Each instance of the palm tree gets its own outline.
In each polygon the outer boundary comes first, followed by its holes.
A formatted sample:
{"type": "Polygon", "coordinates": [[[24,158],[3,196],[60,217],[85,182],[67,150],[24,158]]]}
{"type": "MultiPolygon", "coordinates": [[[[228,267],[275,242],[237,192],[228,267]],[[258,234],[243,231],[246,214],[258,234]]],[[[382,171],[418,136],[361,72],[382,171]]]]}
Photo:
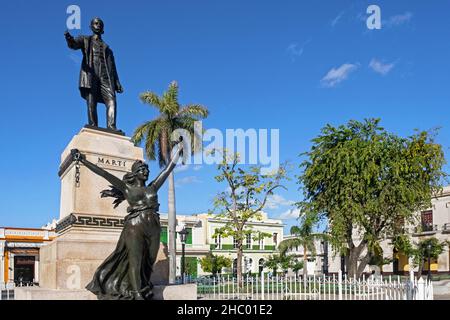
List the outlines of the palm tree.
{"type": "MultiPolygon", "coordinates": [[[[191,134],[191,140],[192,152],[198,150],[198,146],[201,142],[201,133],[194,131],[194,123],[199,120],[207,117],[209,113],[206,107],[198,104],[192,104],[181,106],[178,101],[178,85],[174,80],[169,86],[168,90],[161,96],[149,91],[141,94],[140,98],[142,102],[153,106],[157,108],[159,112],[159,116],[155,119],[145,122],[136,129],[131,140],[137,145],[144,142],[146,155],[149,160],[153,160],[157,159],[161,168],[169,163],[173,144],[171,140],[172,134],[175,130],[185,130],[191,134]]],[[[169,177],[168,202],[169,248],[170,261],[169,274],[169,283],[175,283],[176,271],[176,224],[175,191],[174,176],[172,172],[169,177]]]]}
{"type": "Polygon", "coordinates": [[[316,239],[321,239],[326,236],[322,234],[317,234],[313,233],[313,227],[316,221],[316,217],[305,215],[300,217],[301,221],[300,226],[292,226],[290,230],[291,235],[296,236],[293,238],[287,239],[280,242],[279,247],[280,255],[286,255],[287,251],[295,247],[303,247],[303,273],[305,277],[307,274],[307,264],[308,252],[311,252],[312,256],[315,256],[316,253],[315,242],[316,239]]]}
{"type": "Polygon", "coordinates": [[[277,273],[277,270],[280,263],[280,257],[281,256],[273,254],[275,255],[270,255],[267,259],[264,264],[265,267],[272,270],[273,271],[273,275],[274,277],[277,273]]]}

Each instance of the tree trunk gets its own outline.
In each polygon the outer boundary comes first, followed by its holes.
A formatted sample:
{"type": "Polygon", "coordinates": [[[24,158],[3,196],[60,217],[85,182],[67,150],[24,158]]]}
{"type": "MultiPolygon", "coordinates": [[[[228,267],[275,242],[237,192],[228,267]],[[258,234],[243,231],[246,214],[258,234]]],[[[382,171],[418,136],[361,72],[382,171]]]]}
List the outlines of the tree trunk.
{"type": "Polygon", "coordinates": [[[304,249],[303,256],[303,263],[304,261],[303,270],[303,275],[305,278],[308,274],[307,265],[308,265],[307,254],[307,249],[306,245],[304,246],[303,247],[303,251],[304,249]]]}
{"type": "Polygon", "coordinates": [[[356,274],[357,266],[357,260],[358,260],[353,251],[352,249],[349,253],[349,255],[346,262],[347,274],[348,276],[352,276],[356,274]]]}
{"type": "Polygon", "coordinates": [[[242,282],[242,260],[243,254],[242,241],[238,241],[237,254],[237,266],[236,264],[237,270],[237,279],[239,284],[243,283],[242,282]]]}
{"type": "Polygon", "coordinates": [[[365,267],[370,260],[370,255],[368,260],[366,261],[368,253],[367,254],[363,259],[361,262],[364,266],[362,269],[358,267],[358,264],[359,258],[364,249],[366,249],[367,245],[366,241],[362,241],[358,246],[351,245],[349,250],[348,251],[348,255],[346,263],[348,277],[352,277],[356,276],[359,277],[362,273],[365,267]],[[358,274],[359,270],[361,272],[358,274]]]}
{"type": "Polygon", "coordinates": [[[361,260],[357,268],[356,277],[359,279],[363,273],[365,268],[368,264],[369,263],[372,256],[370,253],[367,253],[365,257],[361,260]]]}
{"type": "Polygon", "coordinates": [[[423,259],[422,262],[419,264],[418,269],[418,273],[417,278],[419,279],[422,275],[423,271],[423,267],[425,262],[423,259]]]}
{"type": "Polygon", "coordinates": [[[174,175],[172,171],[169,176],[168,197],[168,218],[169,244],[168,248],[169,252],[169,283],[174,285],[176,278],[176,265],[177,267],[176,260],[176,220],[175,197],[175,190],[174,175]]]}

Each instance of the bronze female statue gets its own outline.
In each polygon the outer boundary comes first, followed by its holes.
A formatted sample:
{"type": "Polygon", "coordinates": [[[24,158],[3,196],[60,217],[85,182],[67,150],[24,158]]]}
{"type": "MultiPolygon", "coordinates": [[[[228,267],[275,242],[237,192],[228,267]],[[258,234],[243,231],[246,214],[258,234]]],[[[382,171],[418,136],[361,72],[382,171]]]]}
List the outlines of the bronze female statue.
{"type": "Polygon", "coordinates": [[[102,197],[112,197],[116,198],[113,204],[117,207],[123,200],[127,200],[129,206],[127,210],[128,214],[124,220],[124,226],[115,250],[98,268],[94,275],[93,279],[85,288],[97,295],[98,299],[119,300],[150,300],[153,295],[152,290],[153,286],[150,280],[153,265],[156,259],[160,244],[160,233],[159,206],[157,192],[176,165],[177,162],[183,151],[183,145],[180,138],[178,149],[167,166],[150,184],[146,185],[149,174],[148,165],[138,159],[132,166],[132,171],[124,176],[122,180],[116,177],[105,170],[86,160],[85,156],[76,149],[72,150],[72,160],[80,162],[93,172],[103,177],[112,184],[112,189],[101,191],[102,197]]]}

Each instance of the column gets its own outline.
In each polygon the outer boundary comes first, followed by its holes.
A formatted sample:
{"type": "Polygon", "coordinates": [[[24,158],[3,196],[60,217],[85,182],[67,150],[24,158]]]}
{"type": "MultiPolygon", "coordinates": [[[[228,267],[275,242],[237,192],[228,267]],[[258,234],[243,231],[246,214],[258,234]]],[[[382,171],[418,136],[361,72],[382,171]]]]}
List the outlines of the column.
{"type": "Polygon", "coordinates": [[[34,274],[34,282],[38,283],[39,281],[39,256],[35,256],[34,274]]]}
{"type": "Polygon", "coordinates": [[[3,245],[5,244],[0,242],[0,284],[4,282],[5,282],[4,279],[4,248],[3,245]]]}
{"type": "Polygon", "coordinates": [[[15,255],[13,253],[9,252],[9,258],[8,275],[8,282],[14,282],[14,257],[15,255]]]}

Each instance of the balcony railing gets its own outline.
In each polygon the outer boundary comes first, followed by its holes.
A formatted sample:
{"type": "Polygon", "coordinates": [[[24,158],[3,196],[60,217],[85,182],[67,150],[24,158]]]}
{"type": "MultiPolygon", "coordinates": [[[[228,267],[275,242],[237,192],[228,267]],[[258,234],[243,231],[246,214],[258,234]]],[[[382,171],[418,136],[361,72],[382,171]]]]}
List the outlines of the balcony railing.
{"type": "Polygon", "coordinates": [[[450,223],[447,223],[443,225],[443,227],[442,232],[445,233],[450,233],[450,223]]]}
{"type": "Polygon", "coordinates": [[[415,228],[414,233],[416,234],[433,233],[437,232],[438,228],[438,226],[436,225],[423,225],[419,227],[417,227],[415,228]]]}
{"type": "MultiPolygon", "coordinates": [[[[264,248],[260,248],[259,244],[258,246],[255,245],[250,248],[249,248],[246,246],[244,246],[243,250],[246,251],[275,251],[276,249],[275,245],[265,245],[264,248]]],[[[236,250],[233,245],[229,244],[221,244],[223,245],[219,248],[216,244],[210,244],[210,250],[217,250],[224,251],[228,250],[229,251],[236,250]]]]}

